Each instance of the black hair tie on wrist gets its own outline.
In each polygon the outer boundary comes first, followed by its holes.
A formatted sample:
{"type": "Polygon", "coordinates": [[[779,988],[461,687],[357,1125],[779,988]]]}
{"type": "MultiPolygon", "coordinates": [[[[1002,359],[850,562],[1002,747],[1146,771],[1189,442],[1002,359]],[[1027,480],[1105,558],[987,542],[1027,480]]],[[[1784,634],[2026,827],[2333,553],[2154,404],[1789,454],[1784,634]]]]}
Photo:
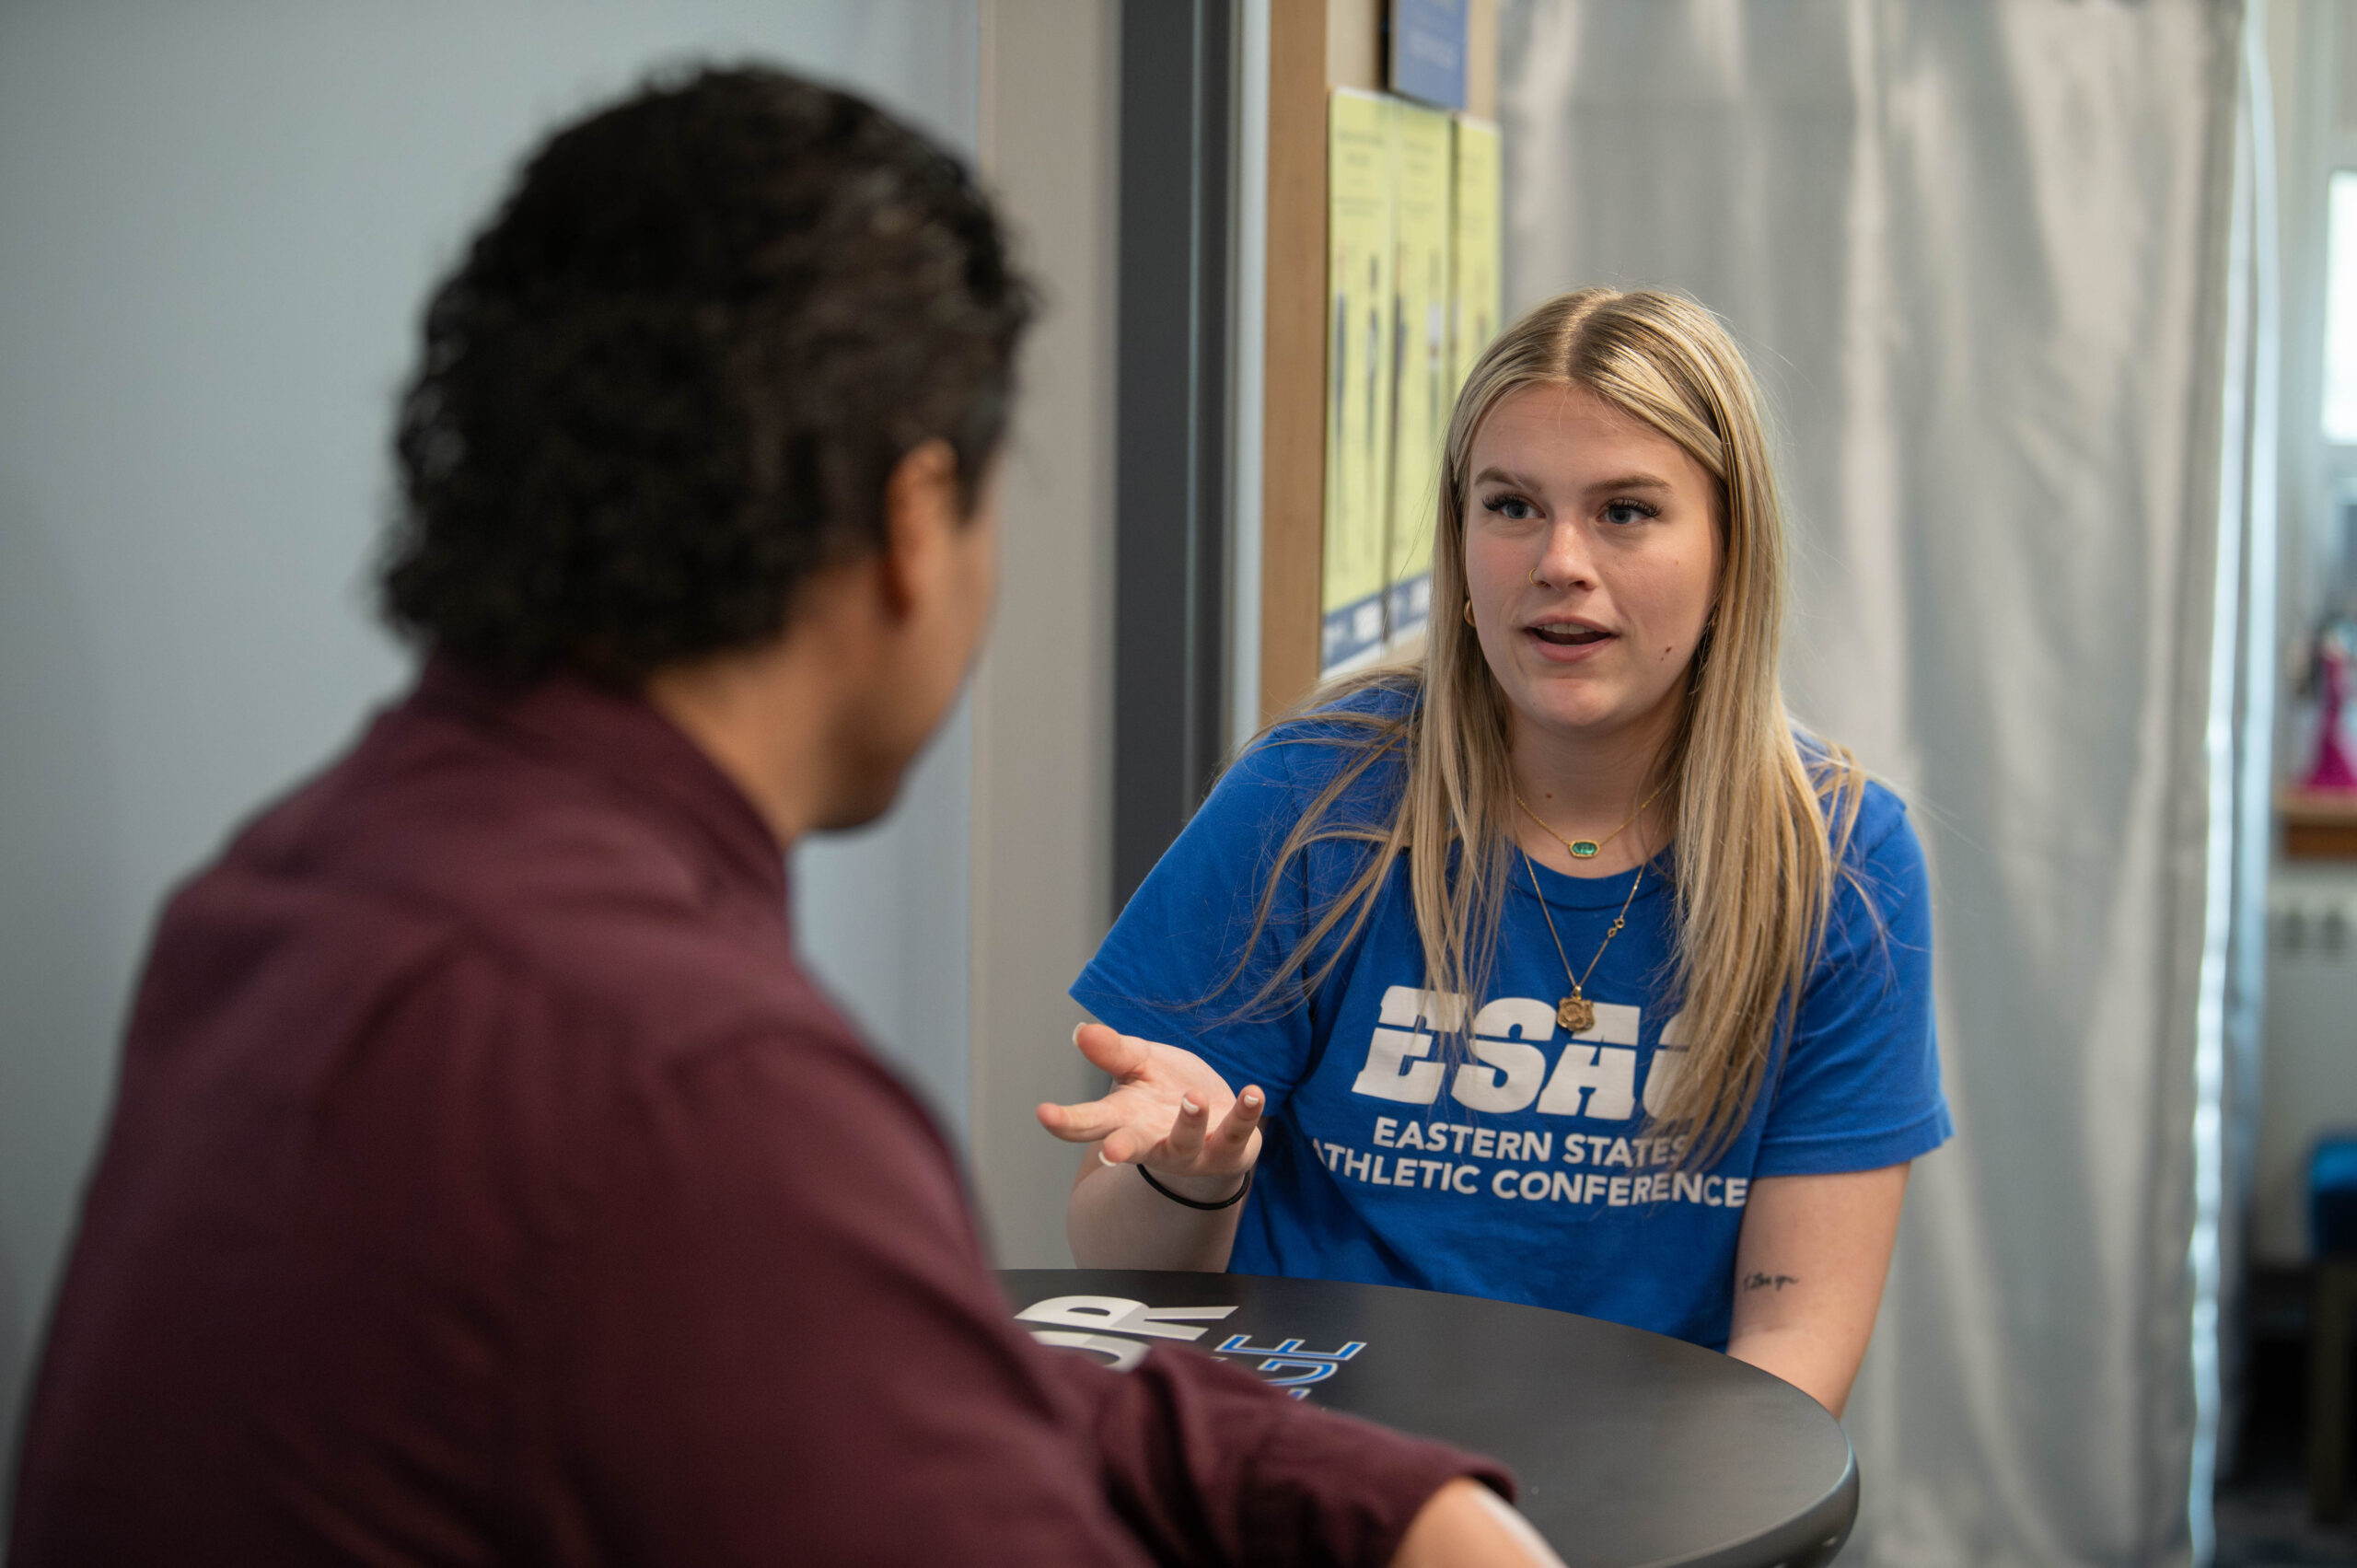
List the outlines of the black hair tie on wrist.
{"type": "Polygon", "coordinates": [[[1206,1202],[1185,1197],[1166,1187],[1153,1177],[1148,1168],[1141,1163],[1137,1167],[1148,1185],[1169,1200],[1192,1209],[1208,1212],[1225,1209],[1242,1201],[1251,1189],[1254,1172],[1247,1170],[1245,1183],[1232,1195],[1217,1202],[1206,1202]]]}

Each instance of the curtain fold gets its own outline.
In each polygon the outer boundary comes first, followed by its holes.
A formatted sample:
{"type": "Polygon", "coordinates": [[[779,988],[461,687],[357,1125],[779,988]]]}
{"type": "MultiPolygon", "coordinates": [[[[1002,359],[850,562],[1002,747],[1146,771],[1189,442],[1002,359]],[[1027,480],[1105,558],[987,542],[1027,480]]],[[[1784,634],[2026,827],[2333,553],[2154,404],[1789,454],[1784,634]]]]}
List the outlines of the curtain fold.
{"type": "Polygon", "coordinates": [[[2212,801],[2224,867],[2212,867],[2218,908],[2210,947],[2223,961],[2214,977],[2215,1025],[2200,1040],[2197,1080],[2214,1107],[2215,1144],[2196,1143],[2198,1152],[2215,1156],[2214,1179],[2200,1184],[2192,1262],[2217,1281],[2213,1366],[2202,1365],[2203,1340],[2197,1330],[2197,1373],[2215,1387],[2215,1421],[2196,1434],[2194,1516],[2197,1557],[2208,1554],[2210,1522],[2202,1484],[2232,1454],[2241,1408],[2239,1348],[2247,1342],[2242,1312],[2259,1112],[2269,877],[2271,864],[2277,657],[2279,394],[2282,382],[2275,115],[2266,45],[2266,0],[2251,0],[2244,31],[2229,291],[2239,297],[2239,326],[2227,334],[2222,449],[2220,564],[2222,622],[2231,614],[2234,634],[2218,636],[2213,692],[2212,801]]]}
{"type": "Polygon", "coordinates": [[[1802,720],[1849,745],[1909,798],[1934,870],[1939,1027],[1959,1138],[1919,1168],[1875,1347],[1849,1412],[1865,1489],[1852,1562],[1917,1564],[2164,1563],[2207,1553],[2205,1493],[2219,1405],[2218,1290],[2234,1239],[2235,1119],[2247,1097],[2253,876],[2253,722],[2263,717],[2272,510],[2252,453],[2272,308],[2261,209],[2271,172],[2248,127],[2243,6],[2230,0],[1921,5],[1897,0],[1508,0],[1502,19],[1508,309],[1586,283],[1681,287],[1722,313],[1746,344],[1781,416],[1797,551],[1786,687],[1802,720]]]}

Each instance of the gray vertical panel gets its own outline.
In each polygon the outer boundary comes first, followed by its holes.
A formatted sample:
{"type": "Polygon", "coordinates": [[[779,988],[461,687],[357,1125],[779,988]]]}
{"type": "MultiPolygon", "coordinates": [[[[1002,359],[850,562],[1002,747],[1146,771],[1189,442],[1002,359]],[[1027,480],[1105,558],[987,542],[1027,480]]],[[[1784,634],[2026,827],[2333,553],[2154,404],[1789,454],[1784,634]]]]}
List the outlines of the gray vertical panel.
{"type": "Polygon", "coordinates": [[[1227,368],[1233,51],[1231,0],[1130,0],[1123,9],[1120,257],[1113,894],[1117,907],[1126,900],[1199,803],[1223,755],[1228,388],[1227,368]]]}

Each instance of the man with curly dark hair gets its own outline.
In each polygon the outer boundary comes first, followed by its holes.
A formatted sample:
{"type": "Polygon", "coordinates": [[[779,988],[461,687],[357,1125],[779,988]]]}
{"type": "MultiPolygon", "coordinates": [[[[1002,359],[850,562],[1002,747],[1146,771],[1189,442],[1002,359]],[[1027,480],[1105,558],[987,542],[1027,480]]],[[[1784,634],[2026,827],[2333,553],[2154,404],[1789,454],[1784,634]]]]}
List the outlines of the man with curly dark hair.
{"type": "Polygon", "coordinates": [[[432,302],[398,437],[404,498],[383,572],[388,612],[428,654],[419,686],[322,775],[263,814],[168,906],[134,1010],[116,1109],[54,1318],[23,1447],[11,1562],[65,1563],[1495,1562],[1543,1561],[1482,1461],[1304,1407],[1202,1355],[1158,1350],[1128,1374],[1035,1344],[1007,1320],[939,1132],[797,969],[787,923],[783,849],[804,832],[873,819],[953,699],[981,633],[993,573],[994,467],[1029,301],[989,205],[957,162],[863,101],[770,71],[739,68],[666,80],[550,140],[432,302]]]}

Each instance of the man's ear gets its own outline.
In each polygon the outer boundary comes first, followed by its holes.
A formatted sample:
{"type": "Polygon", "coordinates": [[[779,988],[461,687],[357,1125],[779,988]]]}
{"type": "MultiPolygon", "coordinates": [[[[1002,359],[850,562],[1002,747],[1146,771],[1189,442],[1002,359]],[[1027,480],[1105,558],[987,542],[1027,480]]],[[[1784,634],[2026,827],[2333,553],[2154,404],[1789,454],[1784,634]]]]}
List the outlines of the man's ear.
{"type": "Polygon", "coordinates": [[[880,576],[888,610],[900,618],[911,614],[929,593],[938,591],[954,535],[962,521],[958,466],[955,453],[946,441],[933,436],[903,454],[887,480],[884,501],[885,535],[880,576]]]}

